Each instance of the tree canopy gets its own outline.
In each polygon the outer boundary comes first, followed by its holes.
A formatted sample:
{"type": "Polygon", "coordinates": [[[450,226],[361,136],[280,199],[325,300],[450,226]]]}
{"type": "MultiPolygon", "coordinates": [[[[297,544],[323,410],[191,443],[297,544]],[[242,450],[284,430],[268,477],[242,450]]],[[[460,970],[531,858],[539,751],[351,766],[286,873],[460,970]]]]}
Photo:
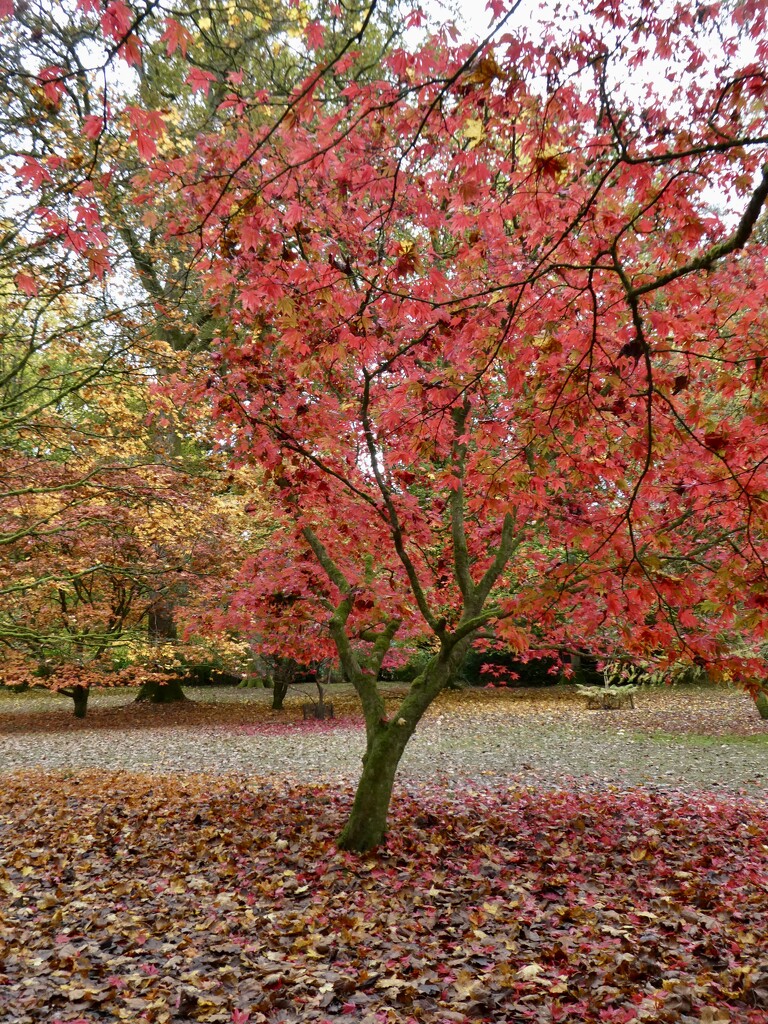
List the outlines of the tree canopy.
{"type": "MultiPolygon", "coordinates": [[[[491,3],[497,26],[481,44],[460,44],[449,28],[385,57],[379,74],[356,75],[359,46],[377,6],[329,54],[321,21],[306,20],[302,45],[313,66],[279,101],[228,68],[191,66],[184,87],[217,103],[191,148],[164,145],[173,135],[163,111],[136,104],[82,123],[96,140],[122,122],[144,167],[130,177],[135,205],[180,268],[174,284],[206,313],[206,352],[166,376],[166,394],[210,407],[221,450],[233,461],[265,470],[281,510],[279,540],[245,565],[232,619],[285,649],[293,634],[311,640],[313,618],[325,626],[365,713],[368,746],[360,789],[341,843],[362,850],[381,841],[396,764],[426,708],[452,678],[472,642],[502,642],[520,655],[623,652],[658,663],[706,665],[713,677],[755,686],[762,677],[768,582],[766,578],[766,251],[757,224],[768,196],[765,3],[666,7],[647,0],[631,16],[621,2],[560,7],[522,24],[522,4],[491,3]],[[397,640],[431,636],[436,653],[390,720],[375,681],[397,640]]],[[[141,16],[114,2],[100,15],[108,46],[141,67],[141,16]]],[[[32,195],[45,190],[50,155],[23,164],[22,178],[32,195]]],[[[186,23],[169,15],[164,37],[169,57],[184,58],[186,23]]],[[[40,70],[37,85],[52,103],[71,72],[40,70]]],[[[154,317],[169,318],[173,303],[150,289],[154,317]]],[[[90,200],[104,218],[109,205],[94,186],[90,200]]],[[[39,230],[50,234],[45,207],[34,207],[39,230]]],[[[80,230],[100,238],[95,214],[80,230]]]]}

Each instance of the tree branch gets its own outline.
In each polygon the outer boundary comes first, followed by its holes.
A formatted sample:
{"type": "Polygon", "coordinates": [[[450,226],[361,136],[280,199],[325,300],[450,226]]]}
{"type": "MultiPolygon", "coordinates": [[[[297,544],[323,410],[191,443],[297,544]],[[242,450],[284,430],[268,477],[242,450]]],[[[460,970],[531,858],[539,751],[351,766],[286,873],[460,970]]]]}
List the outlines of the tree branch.
{"type": "Polygon", "coordinates": [[[768,196],[768,163],[763,167],[761,182],[755,190],[736,230],[730,238],[713,246],[709,250],[680,267],[661,276],[653,281],[633,288],[626,295],[631,300],[659,289],[680,278],[700,270],[709,269],[719,260],[733,252],[743,249],[750,237],[768,196]]]}
{"type": "Polygon", "coordinates": [[[471,604],[475,595],[475,587],[470,571],[470,559],[465,528],[464,485],[467,445],[460,439],[464,434],[470,411],[470,400],[465,396],[462,406],[454,409],[452,414],[456,437],[453,448],[453,461],[454,473],[458,482],[456,487],[451,490],[450,501],[452,539],[454,551],[454,570],[458,586],[466,605],[471,604]]]}
{"type": "Polygon", "coordinates": [[[521,544],[525,536],[522,531],[515,536],[514,531],[514,522],[510,514],[506,513],[502,527],[500,543],[495,557],[475,590],[475,608],[482,608],[491,590],[512,556],[521,544]]]}
{"type": "Polygon", "coordinates": [[[443,628],[430,609],[413,562],[405,548],[403,533],[389,487],[384,480],[379,462],[380,454],[375,441],[369,415],[370,395],[370,375],[365,371],[365,379],[361,415],[364,434],[374,476],[386,508],[391,533],[396,552],[406,572],[412,592],[422,615],[426,622],[437,636],[442,636],[443,628]]]}

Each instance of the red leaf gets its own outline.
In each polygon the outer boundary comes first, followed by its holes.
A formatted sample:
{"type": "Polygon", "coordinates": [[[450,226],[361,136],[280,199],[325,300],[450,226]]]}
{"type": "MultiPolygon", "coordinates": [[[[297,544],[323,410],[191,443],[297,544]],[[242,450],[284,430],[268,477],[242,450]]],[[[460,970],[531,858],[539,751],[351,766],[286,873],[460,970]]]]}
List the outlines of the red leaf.
{"type": "Polygon", "coordinates": [[[47,99],[54,103],[58,103],[64,94],[65,90],[64,81],[67,75],[66,69],[59,66],[50,66],[40,71],[38,77],[38,81],[43,87],[44,93],[47,99]]]}
{"type": "Polygon", "coordinates": [[[167,17],[165,20],[165,31],[161,37],[161,41],[166,42],[166,49],[169,56],[179,49],[184,57],[187,55],[187,51],[190,44],[193,40],[192,34],[173,18],[167,17]]]}
{"type": "Polygon", "coordinates": [[[193,93],[201,91],[207,96],[210,90],[211,84],[216,81],[216,75],[198,68],[193,68],[186,77],[185,83],[191,86],[193,93]]]}
{"type": "Polygon", "coordinates": [[[44,182],[50,182],[53,180],[50,173],[36,160],[30,157],[25,157],[21,167],[17,168],[14,173],[24,181],[29,186],[37,190],[44,182]]]}
{"type": "Polygon", "coordinates": [[[704,439],[704,444],[709,450],[717,452],[724,450],[728,444],[728,439],[724,432],[720,431],[712,431],[705,434],[704,439]]]}
{"type": "Polygon", "coordinates": [[[102,29],[106,37],[116,41],[128,36],[133,20],[132,11],[120,0],[113,0],[107,6],[101,18],[102,29]]]}
{"type": "Polygon", "coordinates": [[[312,21],[306,26],[305,33],[308,47],[313,50],[321,49],[324,42],[324,29],[320,22],[316,21],[312,21]]]}
{"type": "Polygon", "coordinates": [[[149,160],[157,154],[157,147],[155,142],[151,135],[145,132],[135,132],[133,135],[136,143],[139,156],[144,160],[149,160]]]}
{"type": "Polygon", "coordinates": [[[87,137],[95,140],[101,135],[105,128],[105,122],[103,117],[99,115],[88,115],[83,122],[83,134],[87,137]]]}
{"type": "Polygon", "coordinates": [[[126,62],[130,66],[140,66],[142,62],[141,53],[141,45],[136,35],[130,35],[122,45],[118,48],[118,53],[126,62]]]}
{"type": "Polygon", "coordinates": [[[30,296],[34,296],[38,294],[38,287],[36,281],[31,275],[21,272],[15,275],[15,282],[20,291],[30,296]]]}

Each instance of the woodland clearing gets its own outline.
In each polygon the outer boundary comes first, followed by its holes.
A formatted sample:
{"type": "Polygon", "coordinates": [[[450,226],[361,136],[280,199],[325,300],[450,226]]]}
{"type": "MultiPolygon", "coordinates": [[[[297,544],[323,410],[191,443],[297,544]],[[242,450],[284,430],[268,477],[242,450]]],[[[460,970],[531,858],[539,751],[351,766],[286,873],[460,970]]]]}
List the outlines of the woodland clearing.
{"type": "Polygon", "coordinates": [[[0,642],[0,685],[45,684],[85,716],[91,688],[109,678],[153,684],[215,657],[239,674],[272,657],[278,678],[296,666],[336,660],[359,697],[335,691],[333,721],[304,721],[301,690],[276,717],[265,693],[201,693],[181,707],[138,707],[129,692],[98,693],[88,720],[73,723],[54,695],[0,699],[0,1024],[273,1024],[626,1023],[764,1024],[768,1016],[767,727],[731,680],[756,693],[764,686],[768,598],[768,162],[768,0],[691,5],[687,0],[566,0],[555,5],[489,0],[492,25],[474,42],[400,0],[205,0],[69,0],[0,0],[0,203],[12,214],[0,237],[0,642]],[[471,650],[558,659],[565,654],[706,673],[723,691],[643,692],[635,709],[591,713],[571,690],[449,692],[471,650]],[[427,653],[410,687],[378,687],[379,677],[427,653]]]}
{"type": "MultiPolygon", "coordinates": [[[[429,711],[403,761],[401,777],[430,783],[438,776],[514,777],[519,781],[556,785],[569,777],[600,783],[740,791],[762,798],[768,791],[768,723],[761,721],[750,698],[737,690],[720,687],[646,688],[638,699],[636,709],[606,712],[590,711],[571,685],[538,689],[506,688],[446,691],[429,711]]],[[[299,782],[356,778],[364,748],[362,720],[350,687],[333,686],[326,698],[334,702],[336,717],[326,722],[302,721],[302,704],[317,697],[314,685],[292,686],[283,713],[270,710],[270,690],[226,688],[187,688],[188,702],[162,706],[132,703],[135,689],[95,690],[86,720],[72,719],[67,702],[44,690],[18,694],[0,692],[0,763],[4,771],[39,768],[61,770],[93,768],[184,773],[237,772],[286,775],[299,782]]],[[[385,684],[392,710],[403,691],[399,684],[385,684]]]]}

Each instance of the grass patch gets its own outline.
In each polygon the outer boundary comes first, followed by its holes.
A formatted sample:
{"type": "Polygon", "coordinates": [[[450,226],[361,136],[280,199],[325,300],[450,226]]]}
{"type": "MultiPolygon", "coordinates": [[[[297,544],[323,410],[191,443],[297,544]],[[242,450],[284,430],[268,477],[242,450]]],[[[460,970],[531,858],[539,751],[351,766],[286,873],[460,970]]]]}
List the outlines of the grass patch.
{"type": "Polygon", "coordinates": [[[633,732],[630,737],[634,741],[650,740],[661,743],[674,743],[681,745],[708,748],[715,748],[730,745],[741,745],[748,744],[754,746],[768,747],[768,733],[752,734],[743,735],[735,733],[729,733],[718,735],[706,735],[691,733],[675,733],[660,731],[650,731],[648,732],[633,732]]]}

